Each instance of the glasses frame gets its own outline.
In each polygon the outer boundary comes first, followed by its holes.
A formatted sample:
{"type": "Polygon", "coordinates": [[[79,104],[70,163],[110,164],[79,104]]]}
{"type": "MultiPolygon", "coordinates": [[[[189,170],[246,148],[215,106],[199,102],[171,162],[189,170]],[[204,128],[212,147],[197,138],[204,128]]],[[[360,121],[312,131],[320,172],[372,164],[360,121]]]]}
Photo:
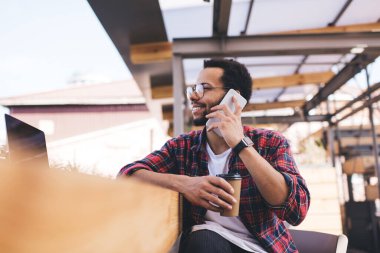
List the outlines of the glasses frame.
{"type": "Polygon", "coordinates": [[[192,96],[195,92],[199,100],[201,98],[204,96],[205,90],[222,89],[233,89],[230,87],[204,87],[205,85],[209,85],[211,86],[211,84],[204,82],[202,83],[195,84],[186,88],[186,95],[188,99],[191,99],[192,96]]]}

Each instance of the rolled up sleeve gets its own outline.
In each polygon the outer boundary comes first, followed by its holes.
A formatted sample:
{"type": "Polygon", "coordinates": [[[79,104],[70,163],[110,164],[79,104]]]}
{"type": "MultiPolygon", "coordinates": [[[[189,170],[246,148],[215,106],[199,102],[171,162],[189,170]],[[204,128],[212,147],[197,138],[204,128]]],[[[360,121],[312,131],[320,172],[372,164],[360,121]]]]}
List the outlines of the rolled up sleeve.
{"type": "Polygon", "coordinates": [[[299,224],[303,221],[306,216],[310,203],[310,195],[306,185],[305,181],[300,174],[297,168],[291,152],[290,147],[286,139],[283,137],[279,139],[277,148],[275,152],[271,157],[270,163],[274,168],[282,174],[288,187],[289,191],[288,196],[286,200],[282,205],[278,206],[272,206],[267,203],[267,204],[275,213],[280,219],[285,220],[290,224],[295,226],[299,224]]]}

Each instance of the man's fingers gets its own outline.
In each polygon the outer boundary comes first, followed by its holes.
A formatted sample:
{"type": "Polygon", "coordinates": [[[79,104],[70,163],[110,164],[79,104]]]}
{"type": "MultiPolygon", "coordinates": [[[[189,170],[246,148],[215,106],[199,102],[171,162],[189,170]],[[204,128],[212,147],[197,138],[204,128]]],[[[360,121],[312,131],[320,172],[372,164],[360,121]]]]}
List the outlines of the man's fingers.
{"type": "Polygon", "coordinates": [[[211,202],[220,207],[224,209],[232,209],[232,206],[228,203],[226,202],[222,199],[218,197],[219,195],[217,196],[213,194],[209,194],[208,198],[209,202],[211,202]]]}
{"type": "Polygon", "coordinates": [[[201,200],[201,206],[205,207],[207,209],[212,211],[219,212],[222,210],[220,207],[215,206],[211,204],[207,201],[205,200],[201,200]]]}
{"type": "Polygon", "coordinates": [[[224,190],[229,193],[232,194],[234,193],[234,190],[232,186],[224,179],[220,177],[214,177],[210,176],[209,179],[211,184],[213,184],[213,185],[223,189],[224,190]]]}
{"type": "Polygon", "coordinates": [[[242,108],[238,102],[237,98],[234,96],[233,95],[232,99],[235,106],[235,110],[234,114],[238,116],[241,114],[242,110],[242,108]]]}
{"type": "Polygon", "coordinates": [[[215,196],[219,196],[218,200],[213,199],[212,202],[213,202],[219,205],[220,204],[223,208],[227,208],[229,207],[223,204],[226,203],[229,205],[231,205],[236,202],[235,198],[230,194],[233,194],[233,189],[230,184],[223,179],[222,178],[214,177],[210,177],[210,182],[211,184],[209,188],[208,186],[207,192],[211,193],[215,196]],[[221,201],[223,202],[218,202],[221,201]]]}
{"type": "Polygon", "coordinates": [[[212,112],[213,111],[217,110],[217,112],[219,111],[223,111],[224,115],[229,116],[233,115],[232,111],[231,110],[227,105],[228,104],[224,104],[222,105],[218,105],[211,108],[212,112]]]}
{"type": "Polygon", "coordinates": [[[206,118],[217,118],[221,120],[227,118],[225,114],[226,113],[221,112],[223,111],[217,110],[219,111],[212,112],[206,115],[206,118]]]}
{"type": "Polygon", "coordinates": [[[218,198],[218,197],[211,194],[205,190],[201,190],[200,193],[199,198],[200,196],[200,206],[202,206],[210,210],[218,212],[223,209],[220,207],[226,206],[226,204],[221,202],[218,198]],[[215,205],[212,205],[210,202],[214,203],[215,205]],[[215,206],[216,204],[218,206],[215,206]],[[221,203],[218,203],[219,202],[221,203]]]}
{"type": "Polygon", "coordinates": [[[221,123],[219,122],[215,122],[211,124],[210,124],[207,129],[207,131],[210,131],[216,128],[220,128],[219,127],[221,123]]]}
{"type": "Polygon", "coordinates": [[[223,190],[219,188],[215,188],[212,192],[213,194],[218,196],[218,202],[215,204],[219,204],[219,201],[222,201],[222,203],[226,203],[229,205],[227,206],[223,205],[223,208],[229,208],[227,207],[233,204],[237,202],[236,201],[234,197],[223,190]]]}

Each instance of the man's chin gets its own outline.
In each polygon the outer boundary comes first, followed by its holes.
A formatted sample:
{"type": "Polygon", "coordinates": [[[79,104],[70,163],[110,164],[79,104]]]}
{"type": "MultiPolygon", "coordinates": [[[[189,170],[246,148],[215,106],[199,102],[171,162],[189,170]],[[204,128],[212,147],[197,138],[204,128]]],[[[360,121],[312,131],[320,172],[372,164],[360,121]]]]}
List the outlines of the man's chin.
{"type": "Polygon", "coordinates": [[[193,125],[198,126],[202,126],[206,125],[207,119],[208,118],[203,117],[201,118],[199,118],[193,119],[193,125]]]}

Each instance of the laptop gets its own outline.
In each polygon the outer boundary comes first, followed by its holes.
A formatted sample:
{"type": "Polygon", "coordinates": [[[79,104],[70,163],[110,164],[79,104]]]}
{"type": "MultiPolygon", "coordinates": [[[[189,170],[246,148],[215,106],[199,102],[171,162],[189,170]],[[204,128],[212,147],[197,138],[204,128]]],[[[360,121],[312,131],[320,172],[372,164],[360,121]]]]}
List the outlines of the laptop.
{"type": "Polygon", "coordinates": [[[20,166],[28,166],[49,167],[48,157],[46,145],[46,141],[44,132],[18,119],[7,114],[5,114],[5,121],[7,134],[8,150],[8,155],[9,161],[11,165],[20,166]]]}

